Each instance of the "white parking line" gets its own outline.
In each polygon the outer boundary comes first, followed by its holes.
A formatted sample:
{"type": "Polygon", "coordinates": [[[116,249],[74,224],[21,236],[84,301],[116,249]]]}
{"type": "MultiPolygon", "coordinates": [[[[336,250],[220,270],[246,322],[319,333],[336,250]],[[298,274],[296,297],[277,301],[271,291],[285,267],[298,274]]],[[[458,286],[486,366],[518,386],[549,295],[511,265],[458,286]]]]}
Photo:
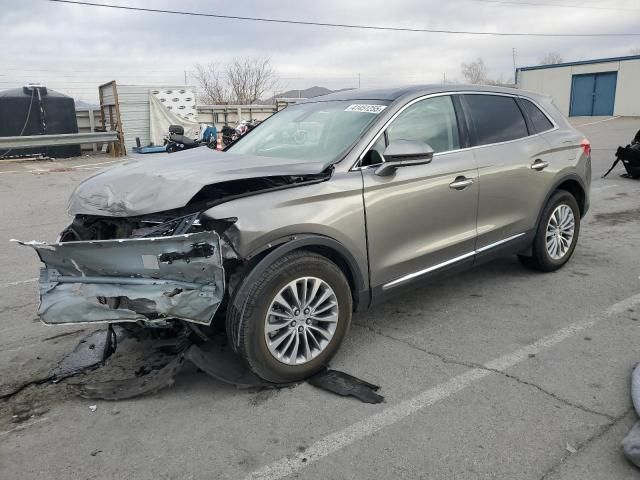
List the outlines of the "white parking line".
{"type": "Polygon", "coordinates": [[[579,128],[585,126],[597,124],[613,120],[614,120],[620,117],[615,116],[614,117],[608,118],[605,119],[592,122],[574,126],[575,128],[579,128]]]}
{"type": "MultiPolygon", "coordinates": [[[[421,410],[462,390],[480,380],[495,373],[481,368],[474,368],[411,398],[389,407],[342,430],[328,435],[313,444],[303,452],[282,458],[249,474],[246,479],[276,480],[286,477],[327,456],[404,419],[421,410]]],[[[484,366],[489,369],[502,371],[512,367],[526,359],[532,354],[536,354],[548,349],[590,327],[599,321],[625,311],[640,302],[640,293],[611,306],[604,313],[569,325],[525,347],[486,363],[484,366]]]]}
{"type": "Polygon", "coordinates": [[[0,288],[8,287],[11,286],[15,286],[30,283],[36,282],[39,278],[33,278],[29,279],[23,280],[18,281],[8,282],[0,284],[0,288]]]}
{"type": "Polygon", "coordinates": [[[28,169],[8,171],[0,171],[0,174],[17,173],[37,173],[39,174],[44,173],[55,172],[60,169],[78,170],[93,169],[98,169],[111,164],[124,161],[124,159],[119,159],[110,161],[95,163],[75,165],[70,166],[60,165],[55,166],[49,169],[37,168],[37,167],[28,169]]]}
{"type": "Polygon", "coordinates": [[[46,417],[39,417],[41,418],[36,418],[28,422],[23,423],[12,429],[5,431],[0,432],[0,437],[4,436],[17,431],[23,430],[32,426],[39,423],[47,421],[49,419],[46,417]]]}

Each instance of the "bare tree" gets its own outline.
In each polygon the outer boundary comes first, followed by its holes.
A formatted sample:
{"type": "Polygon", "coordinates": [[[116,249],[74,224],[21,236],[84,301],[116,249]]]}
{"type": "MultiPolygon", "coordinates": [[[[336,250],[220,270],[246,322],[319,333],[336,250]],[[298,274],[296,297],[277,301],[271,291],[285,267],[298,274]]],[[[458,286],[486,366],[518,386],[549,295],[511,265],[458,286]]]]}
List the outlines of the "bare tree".
{"type": "Polygon", "coordinates": [[[226,73],[226,79],[234,101],[240,104],[252,104],[266,92],[275,90],[277,81],[268,57],[250,57],[236,59],[227,66],[226,73]]]}
{"type": "Polygon", "coordinates": [[[222,78],[219,66],[212,62],[205,65],[195,64],[195,71],[193,75],[199,87],[199,101],[208,105],[229,103],[230,95],[229,89],[226,83],[222,78]]]}
{"type": "Polygon", "coordinates": [[[487,83],[488,79],[486,69],[484,62],[481,58],[477,58],[477,60],[468,64],[463,62],[461,66],[462,70],[462,74],[467,82],[473,84],[480,84],[487,83]]]}
{"type": "Polygon", "coordinates": [[[252,104],[266,93],[275,90],[277,86],[276,76],[268,57],[247,57],[245,58],[237,58],[227,65],[222,67],[215,63],[209,63],[205,65],[195,64],[195,71],[193,75],[199,87],[199,101],[208,104],[252,104]]]}
{"type": "Polygon", "coordinates": [[[632,55],[640,55],[640,48],[632,48],[629,53],[632,55]]]}
{"type": "Polygon", "coordinates": [[[554,65],[563,63],[563,59],[561,55],[557,52],[549,52],[545,57],[540,60],[540,64],[543,65],[554,65]]]}

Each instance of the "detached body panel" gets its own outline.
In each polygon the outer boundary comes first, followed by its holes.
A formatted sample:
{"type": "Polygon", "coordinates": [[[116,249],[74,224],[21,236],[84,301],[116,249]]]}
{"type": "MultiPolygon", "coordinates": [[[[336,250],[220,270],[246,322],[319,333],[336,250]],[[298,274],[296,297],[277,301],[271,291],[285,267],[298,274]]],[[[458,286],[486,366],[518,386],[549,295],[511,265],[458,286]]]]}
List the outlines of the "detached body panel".
{"type": "Polygon", "coordinates": [[[40,277],[40,307],[38,313],[45,324],[71,324],[105,322],[151,322],[168,318],[176,318],[200,324],[210,324],[223,296],[225,288],[219,237],[216,232],[209,231],[175,236],[110,240],[76,241],[50,244],[33,242],[20,243],[35,249],[44,265],[40,277]]]}

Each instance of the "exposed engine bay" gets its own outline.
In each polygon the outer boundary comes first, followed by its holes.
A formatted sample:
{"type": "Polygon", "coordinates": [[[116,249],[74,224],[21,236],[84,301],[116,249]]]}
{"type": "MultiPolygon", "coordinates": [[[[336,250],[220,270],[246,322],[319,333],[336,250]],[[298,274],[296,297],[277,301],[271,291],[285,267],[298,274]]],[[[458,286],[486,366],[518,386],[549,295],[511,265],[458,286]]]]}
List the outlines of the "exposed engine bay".
{"type": "Polygon", "coordinates": [[[145,326],[162,326],[169,320],[182,320],[193,324],[210,325],[226,294],[225,287],[229,276],[243,264],[233,245],[233,236],[225,233],[236,222],[236,218],[212,219],[202,212],[220,203],[244,196],[322,181],[330,177],[330,172],[311,175],[275,176],[232,180],[202,187],[185,206],[161,212],[134,216],[97,215],[77,214],[70,225],[62,231],[56,243],[18,242],[35,249],[44,265],[40,274],[40,307],[38,313],[44,323],[57,324],[134,322],[145,326]]]}

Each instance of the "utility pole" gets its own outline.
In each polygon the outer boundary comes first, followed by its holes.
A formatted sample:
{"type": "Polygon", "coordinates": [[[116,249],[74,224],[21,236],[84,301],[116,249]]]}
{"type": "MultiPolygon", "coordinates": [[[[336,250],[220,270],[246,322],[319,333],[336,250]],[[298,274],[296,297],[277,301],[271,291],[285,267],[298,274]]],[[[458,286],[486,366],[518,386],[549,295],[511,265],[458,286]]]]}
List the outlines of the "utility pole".
{"type": "Polygon", "coordinates": [[[184,70],[184,81],[185,87],[188,83],[187,78],[187,72],[188,71],[184,70]]]}
{"type": "Polygon", "coordinates": [[[446,84],[446,72],[443,72],[443,76],[442,83],[443,85],[446,84]]]}
{"type": "Polygon", "coordinates": [[[358,74],[358,89],[362,88],[361,87],[361,76],[359,72],[358,74]]]}
{"type": "Polygon", "coordinates": [[[512,48],[512,54],[513,66],[514,84],[517,84],[517,76],[516,57],[516,48],[512,48]]]}

